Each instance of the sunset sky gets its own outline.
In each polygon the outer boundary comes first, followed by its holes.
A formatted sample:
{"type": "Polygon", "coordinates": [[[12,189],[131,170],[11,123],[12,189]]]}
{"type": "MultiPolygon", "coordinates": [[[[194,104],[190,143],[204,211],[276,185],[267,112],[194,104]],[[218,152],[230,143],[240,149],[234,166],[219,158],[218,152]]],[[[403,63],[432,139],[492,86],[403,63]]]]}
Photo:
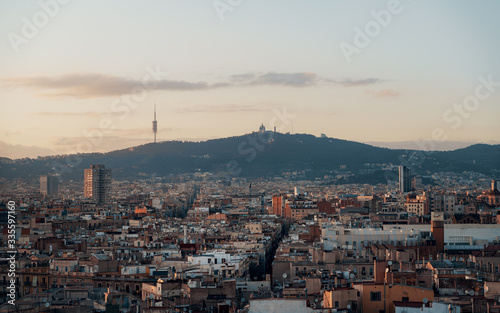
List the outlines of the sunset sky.
{"type": "Polygon", "coordinates": [[[43,0],[39,1],[0,1],[0,116],[0,156],[14,158],[81,152],[103,152],[152,142],[151,121],[156,100],[159,140],[199,140],[240,135],[256,130],[262,122],[268,129],[275,125],[284,132],[307,133],[394,147],[418,148],[419,142],[437,137],[445,142],[426,143],[436,149],[450,149],[476,143],[500,144],[500,1],[433,1],[429,0],[373,1],[216,0],[182,1],[68,1],[43,0]],[[357,50],[346,58],[345,46],[357,50]],[[290,116],[285,123],[279,115],[284,111],[290,116]]]}

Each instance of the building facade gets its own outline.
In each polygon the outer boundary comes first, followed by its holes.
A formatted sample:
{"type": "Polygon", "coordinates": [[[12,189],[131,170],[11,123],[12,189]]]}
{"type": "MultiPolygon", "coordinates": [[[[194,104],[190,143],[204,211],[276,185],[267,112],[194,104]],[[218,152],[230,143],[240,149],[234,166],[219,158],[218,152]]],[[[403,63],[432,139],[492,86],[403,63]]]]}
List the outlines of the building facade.
{"type": "Polygon", "coordinates": [[[111,169],[106,169],[104,165],[92,165],[89,169],[84,169],[84,196],[93,200],[98,203],[104,203],[108,202],[110,198],[111,184],[111,169]]]}
{"type": "Polygon", "coordinates": [[[45,196],[49,196],[57,194],[58,190],[58,178],[55,176],[45,175],[41,175],[40,178],[40,193],[44,195],[45,196]]]}
{"type": "Polygon", "coordinates": [[[399,166],[399,188],[400,192],[404,192],[403,193],[411,191],[411,171],[409,167],[403,166],[399,166]]]}

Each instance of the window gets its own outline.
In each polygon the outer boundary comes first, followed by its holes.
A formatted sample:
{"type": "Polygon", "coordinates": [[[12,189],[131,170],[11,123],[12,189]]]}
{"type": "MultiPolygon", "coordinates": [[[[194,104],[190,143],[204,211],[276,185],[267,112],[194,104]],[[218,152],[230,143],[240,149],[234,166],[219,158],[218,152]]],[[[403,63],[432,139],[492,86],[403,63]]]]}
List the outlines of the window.
{"type": "Polygon", "coordinates": [[[377,292],[370,292],[370,301],[381,301],[381,292],[379,291],[377,292]]]}
{"type": "Polygon", "coordinates": [[[339,302],[337,301],[335,301],[335,308],[338,308],[339,306],[339,302]]]}
{"type": "Polygon", "coordinates": [[[409,302],[409,297],[402,297],[402,301],[405,302],[409,302]]]}

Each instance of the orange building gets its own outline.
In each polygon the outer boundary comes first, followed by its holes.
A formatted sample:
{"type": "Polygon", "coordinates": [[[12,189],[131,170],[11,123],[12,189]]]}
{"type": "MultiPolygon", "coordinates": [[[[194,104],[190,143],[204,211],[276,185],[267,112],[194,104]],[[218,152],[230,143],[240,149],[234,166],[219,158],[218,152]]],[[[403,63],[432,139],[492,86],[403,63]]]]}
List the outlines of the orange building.
{"type": "Polygon", "coordinates": [[[358,283],[360,284],[354,283],[353,287],[360,292],[361,304],[363,313],[381,312],[394,313],[394,302],[402,301],[409,302],[421,302],[425,299],[432,301],[434,297],[434,292],[432,289],[396,284],[392,284],[358,283]]]}
{"type": "Polygon", "coordinates": [[[209,215],[205,218],[208,220],[221,220],[228,221],[227,215],[223,213],[217,213],[209,215]]]}
{"type": "Polygon", "coordinates": [[[339,287],[337,288],[333,288],[333,290],[325,290],[323,293],[323,307],[326,309],[333,309],[331,308],[340,309],[346,309],[349,305],[353,312],[358,312],[358,295],[359,291],[353,288],[347,287],[339,287]]]}
{"type": "Polygon", "coordinates": [[[135,210],[135,214],[147,214],[147,208],[145,207],[136,207],[135,210]]]}
{"type": "Polygon", "coordinates": [[[277,196],[273,196],[272,201],[272,209],[273,207],[272,214],[273,214],[277,216],[283,216],[284,214],[283,210],[284,208],[285,200],[283,195],[279,195],[277,196]]]}

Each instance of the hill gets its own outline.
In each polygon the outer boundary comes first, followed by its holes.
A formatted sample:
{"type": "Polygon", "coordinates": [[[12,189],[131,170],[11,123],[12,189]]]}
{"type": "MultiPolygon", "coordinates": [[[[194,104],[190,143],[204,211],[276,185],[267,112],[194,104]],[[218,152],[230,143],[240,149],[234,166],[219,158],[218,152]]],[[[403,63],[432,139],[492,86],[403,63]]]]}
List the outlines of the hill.
{"type": "Polygon", "coordinates": [[[167,141],[147,144],[131,148],[104,153],[81,154],[66,156],[55,156],[32,159],[11,160],[6,158],[0,158],[0,176],[9,180],[19,178],[27,180],[49,173],[60,173],[64,179],[83,180],[83,170],[91,164],[104,164],[113,171],[113,177],[119,179],[133,179],[153,175],[170,177],[185,173],[192,173],[196,171],[217,173],[220,177],[232,178],[237,176],[252,178],[281,176],[283,172],[304,171],[304,177],[309,179],[326,175],[344,165],[346,169],[354,173],[369,173],[378,177],[367,179],[373,183],[380,181],[384,173],[375,174],[369,170],[370,164],[385,163],[411,165],[414,173],[430,173],[442,171],[474,171],[492,175],[500,170],[500,145],[475,145],[462,149],[443,152],[430,152],[414,150],[397,150],[377,147],[352,141],[302,134],[286,134],[265,132],[198,142],[167,141]]]}

